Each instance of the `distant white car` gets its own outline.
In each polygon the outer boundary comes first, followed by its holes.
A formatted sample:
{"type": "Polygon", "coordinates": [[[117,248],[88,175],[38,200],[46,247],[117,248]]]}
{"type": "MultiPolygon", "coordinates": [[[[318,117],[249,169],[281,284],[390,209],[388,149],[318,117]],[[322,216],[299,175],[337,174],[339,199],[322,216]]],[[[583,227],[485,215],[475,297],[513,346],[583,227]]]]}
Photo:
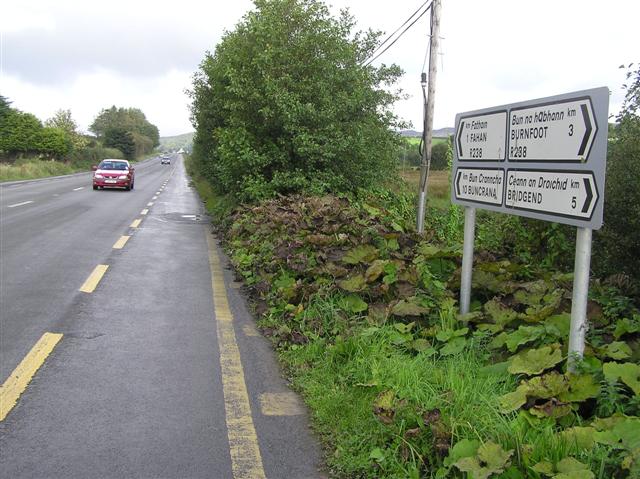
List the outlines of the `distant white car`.
{"type": "Polygon", "coordinates": [[[171,165],[171,160],[170,156],[166,155],[163,155],[161,158],[161,163],[162,165],[167,164],[171,165]]]}

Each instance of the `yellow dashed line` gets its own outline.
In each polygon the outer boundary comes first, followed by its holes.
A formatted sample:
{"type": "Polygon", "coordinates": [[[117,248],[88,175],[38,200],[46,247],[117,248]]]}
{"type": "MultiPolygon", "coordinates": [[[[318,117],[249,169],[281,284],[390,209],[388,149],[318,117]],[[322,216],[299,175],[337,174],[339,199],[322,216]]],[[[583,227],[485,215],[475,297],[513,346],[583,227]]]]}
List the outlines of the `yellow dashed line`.
{"type": "Polygon", "coordinates": [[[142,210],[140,214],[143,215],[147,215],[149,211],[149,210],[150,209],[146,208],[142,210]]]}
{"type": "Polygon", "coordinates": [[[46,359],[63,336],[62,334],[51,333],[47,332],[40,339],[11,374],[0,388],[0,421],[3,421],[7,415],[17,403],[20,396],[25,390],[34,375],[42,365],[46,359]]]}
{"type": "Polygon", "coordinates": [[[130,238],[130,236],[124,235],[123,234],[113,246],[113,249],[122,249],[130,238]]]}
{"type": "Polygon", "coordinates": [[[133,221],[130,226],[132,228],[138,228],[142,220],[141,219],[137,219],[133,221]]]}
{"type": "Polygon", "coordinates": [[[109,266],[107,265],[98,265],[91,274],[79,290],[82,292],[91,293],[93,292],[102,278],[106,272],[109,266]]]}
{"type": "Polygon", "coordinates": [[[266,478],[262,462],[256,431],[252,420],[251,409],[243,371],[239,349],[236,340],[233,323],[233,317],[228,303],[222,270],[212,235],[207,232],[207,239],[209,250],[209,259],[212,278],[212,288],[219,346],[227,430],[234,479],[261,479],[266,478]]]}

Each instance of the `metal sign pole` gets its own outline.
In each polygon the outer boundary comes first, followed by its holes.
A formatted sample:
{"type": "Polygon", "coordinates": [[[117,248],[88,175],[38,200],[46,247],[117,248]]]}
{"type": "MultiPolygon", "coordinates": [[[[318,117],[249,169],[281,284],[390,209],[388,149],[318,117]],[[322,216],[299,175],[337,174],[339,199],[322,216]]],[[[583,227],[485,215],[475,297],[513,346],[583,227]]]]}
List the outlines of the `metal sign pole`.
{"type": "Polygon", "coordinates": [[[473,207],[465,207],[464,236],[463,254],[461,276],[460,305],[460,313],[465,314],[469,312],[471,291],[474,242],[476,209],[473,207]]]}
{"type": "Polygon", "coordinates": [[[589,228],[577,228],[573,290],[570,332],[568,352],[568,370],[574,373],[576,365],[583,357],[585,340],[585,335],[588,328],[587,318],[586,320],[589,282],[592,236],[592,230],[589,228]]]}

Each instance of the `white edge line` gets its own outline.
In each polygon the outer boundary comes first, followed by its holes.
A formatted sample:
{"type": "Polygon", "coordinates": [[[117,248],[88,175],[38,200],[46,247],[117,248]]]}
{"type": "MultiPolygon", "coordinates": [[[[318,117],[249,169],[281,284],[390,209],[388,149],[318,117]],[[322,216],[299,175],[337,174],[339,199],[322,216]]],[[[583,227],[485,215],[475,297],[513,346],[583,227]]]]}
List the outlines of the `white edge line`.
{"type": "Polygon", "coordinates": [[[34,203],[34,201],[31,200],[7,206],[8,208],[12,208],[21,206],[29,204],[34,203]]]}

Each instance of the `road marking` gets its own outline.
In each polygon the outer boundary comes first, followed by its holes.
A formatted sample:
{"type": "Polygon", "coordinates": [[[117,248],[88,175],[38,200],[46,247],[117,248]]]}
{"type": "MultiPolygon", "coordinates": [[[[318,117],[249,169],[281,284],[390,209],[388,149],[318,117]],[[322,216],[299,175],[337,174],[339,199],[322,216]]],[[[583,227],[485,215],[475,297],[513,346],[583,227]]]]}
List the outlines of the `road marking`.
{"type": "Polygon", "coordinates": [[[0,422],[4,420],[7,415],[17,403],[20,396],[25,390],[30,381],[63,336],[62,334],[51,333],[46,332],[39,340],[11,374],[0,388],[0,422]]]}
{"type": "Polygon", "coordinates": [[[150,202],[146,204],[148,205],[146,206],[151,206],[155,203],[152,202],[150,202]]]}
{"type": "Polygon", "coordinates": [[[153,197],[152,200],[155,200],[159,197],[157,195],[153,197]]]}
{"type": "Polygon", "coordinates": [[[143,215],[147,215],[149,211],[150,210],[146,208],[142,210],[140,214],[143,215]]]}
{"type": "Polygon", "coordinates": [[[21,206],[26,205],[32,203],[34,203],[34,201],[30,200],[28,201],[6,206],[9,208],[12,208],[21,206]]]}
{"type": "Polygon", "coordinates": [[[233,323],[233,317],[228,302],[221,265],[212,234],[206,233],[209,252],[209,260],[212,279],[212,289],[219,347],[228,439],[234,479],[261,479],[266,478],[262,462],[256,431],[252,420],[251,409],[243,371],[239,349],[236,340],[233,323]]]}
{"type": "Polygon", "coordinates": [[[95,290],[98,284],[106,272],[109,266],[107,265],[97,265],[96,267],[79,290],[82,292],[91,293],[95,290]]]}
{"type": "Polygon", "coordinates": [[[77,187],[79,188],[74,188],[73,191],[78,191],[83,189],[86,187],[77,187]]]}
{"type": "Polygon", "coordinates": [[[113,246],[113,249],[122,249],[130,238],[130,236],[124,235],[123,234],[113,246]]]}
{"type": "Polygon", "coordinates": [[[132,228],[138,228],[142,220],[141,219],[137,219],[133,221],[130,226],[132,228]]]}
{"type": "Polygon", "coordinates": [[[292,392],[286,392],[282,393],[264,393],[259,396],[262,414],[268,416],[291,416],[304,414],[304,408],[296,393],[292,392]]]}
{"type": "Polygon", "coordinates": [[[181,215],[182,218],[193,219],[197,218],[196,217],[196,215],[181,215]]]}
{"type": "Polygon", "coordinates": [[[160,193],[160,191],[158,191],[157,190],[156,195],[159,195],[160,193]]]}

